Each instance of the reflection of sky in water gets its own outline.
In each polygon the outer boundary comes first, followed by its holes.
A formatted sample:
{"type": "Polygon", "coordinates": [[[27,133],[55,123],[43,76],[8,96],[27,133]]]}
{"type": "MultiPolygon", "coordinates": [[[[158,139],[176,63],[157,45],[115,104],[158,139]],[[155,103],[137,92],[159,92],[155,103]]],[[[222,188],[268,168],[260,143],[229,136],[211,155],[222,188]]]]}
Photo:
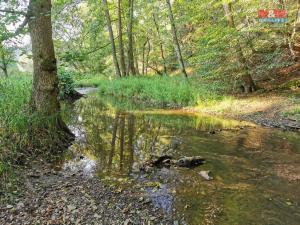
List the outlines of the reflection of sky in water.
{"type": "Polygon", "coordinates": [[[78,121],[77,119],[78,124],[76,126],[72,125],[68,126],[70,130],[75,136],[77,142],[82,142],[80,143],[86,142],[86,133],[84,129],[84,128],[79,124],[83,122],[83,120],[81,116],[78,116],[78,121]]]}
{"type": "Polygon", "coordinates": [[[169,192],[169,189],[167,184],[161,184],[159,188],[158,189],[149,187],[145,189],[146,192],[149,197],[153,203],[156,207],[161,208],[167,213],[172,213],[174,198],[169,192]]]}
{"type": "Polygon", "coordinates": [[[70,161],[69,161],[65,163],[63,169],[66,171],[74,172],[75,173],[80,172],[82,171],[84,175],[89,177],[93,177],[94,174],[96,169],[96,162],[97,161],[84,158],[85,159],[77,160],[78,159],[70,161]]]}

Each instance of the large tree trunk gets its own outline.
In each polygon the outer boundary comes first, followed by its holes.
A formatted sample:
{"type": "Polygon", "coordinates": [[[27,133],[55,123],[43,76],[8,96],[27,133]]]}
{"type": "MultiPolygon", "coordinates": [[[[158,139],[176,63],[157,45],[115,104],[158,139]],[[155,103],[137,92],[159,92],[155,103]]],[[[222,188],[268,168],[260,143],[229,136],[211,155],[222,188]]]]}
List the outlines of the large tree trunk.
{"type": "Polygon", "coordinates": [[[123,33],[122,24],[122,5],[122,0],[118,0],[118,26],[119,42],[120,60],[120,67],[122,76],[126,76],[127,75],[126,72],[125,58],[124,47],[123,40],[123,36],[122,31],[123,33]]]}
{"type": "MultiPolygon", "coordinates": [[[[256,90],[256,86],[250,73],[247,63],[246,57],[245,57],[240,43],[238,43],[236,47],[237,55],[238,59],[244,73],[242,76],[242,78],[244,90],[246,93],[255,91],[256,90]]],[[[225,16],[227,20],[229,26],[235,29],[236,29],[232,12],[232,4],[230,3],[224,3],[223,6],[225,16]]]]}
{"type": "Polygon", "coordinates": [[[52,36],[51,13],[51,0],[30,0],[29,13],[30,17],[29,24],[32,45],[33,63],[34,69],[33,82],[32,97],[34,110],[43,115],[50,116],[59,114],[60,106],[58,99],[58,92],[59,94],[58,84],[57,67],[52,36]]]}
{"type": "Polygon", "coordinates": [[[174,18],[171,5],[170,0],[166,0],[166,1],[168,8],[168,12],[171,25],[172,32],[173,38],[173,42],[177,57],[181,70],[183,74],[187,79],[188,76],[185,67],[184,63],[180,46],[177,35],[177,30],[175,24],[174,18]]]}
{"type": "Polygon", "coordinates": [[[51,0],[31,0],[28,9],[28,15],[30,16],[29,25],[32,47],[34,73],[33,74],[32,103],[33,110],[42,116],[50,118],[48,126],[49,125],[61,134],[60,138],[65,141],[69,141],[70,138],[73,138],[73,135],[62,120],[60,114],[60,104],[58,100],[58,92],[59,94],[58,84],[57,67],[52,36],[51,11],[51,0]],[[64,139],[68,137],[68,140],[64,139]]]}
{"type": "Polygon", "coordinates": [[[162,39],[160,33],[159,26],[154,13],[153,14],[153,19],[156,29],[159,40],[160,46],[161,57],[163,62],[164,72],[165,76],[167,74],[167,70],[165,57],[164,52],[162,39]]]}
{"type": "Polygon", "coordinates": [[[116,52],[116,48],[114,38],[113,30],[112,28],[110,15],[108,5],[107,0],[103,0],[103,3],[106,17],[108,32],[109,30],[109,36],[111,44],[112,50],[112,54],[113,60],[115,71],[117,77],[121,77],[121,74],[119,66],[116,52]]]}
{"type": "Polygon", "coordinates": [[[129,0],[128,2],[129,6],[129,10],[128,27],[128,74],[130,74],[135,75],[136,73],[134,63],[133,43],[133,1],[135,0],[129,0]]]}

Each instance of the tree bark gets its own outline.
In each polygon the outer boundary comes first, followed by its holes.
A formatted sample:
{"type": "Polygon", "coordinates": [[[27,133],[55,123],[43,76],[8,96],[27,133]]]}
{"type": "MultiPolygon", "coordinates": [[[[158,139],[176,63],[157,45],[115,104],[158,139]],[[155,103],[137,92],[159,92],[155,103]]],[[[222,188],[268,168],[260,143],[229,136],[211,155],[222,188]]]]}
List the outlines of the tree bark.
{"type": "Polygon", "coordinates": [[[4,65],[0,67],[2,70],[5,77],[7,78],[8,76],[7,66],[5,65],[4,65]]]}
{"type": "Polygon", "coordinates": [[[32,100],[32,109],[40,115],[49,118],[48,125],[60,133],[61,140],[68,141],[72,140],[74,136],[62,120],[60,114],[60,104],[58,100],[58,95],[59,91],[58,84],[57,67],[52,36],[51,11],[51,0],[30,0],[28,9],[29,21],[29,27],[32,45],[33,65],[34,72],[33,75],[32,100]]]}
{"type": "Polygon", "coordinates": [[[177,35],[177,31],[175,23],[173,14],[171,5],[170,0],[166,0],[166,1],[168,8],[168,13],[170,21],[172,32],[173,38],[173,42],[177,57],[178,61],[179,64],[182,72],[185,78],[188,78],[187,71],[186,73],[185,65],[183,59],[181,50],[177,35]]]}
{"type": "Polygon", "coordinates": [[[145,75],[145,54],[146,46],[148,42],[149,38],[147,37],[146,41],[144,42],[142,52],[143,50],[142,61],[142,75],[145,75]]]}
{"type": "Polygon", "coordinates": [[[120,61],[120,67],[122,76],[126,76],[127,75],[126,72],[125,58],[124,47],[123,40],[123,36],[122,31],[123,33],[122,20],[122,0],[118,0],[118,25],[119,43],[120,61]]]}
{"type": "Polygon", "coordinates": [[[148,72],[149,64],[149,60],[151,48],[150,39],[148,38],[147,40],[148,46],[146,58],[145,75],[146,74],[147,76],[148,72]]]}
{"type": "Polygon", "coordinates": [[[4,74],[7,79],[8,76],[8,71],[6,66],[5,65],[2,69],[4,74]]]}
{"type": "Polygon", "coordinates": [[[164,72],[165,76],[167,74],[167,70],[165,57],[164,52],[162,39],[160,33],[159,26],[154,13],[153,14],[153,19],[156,29],[159,40],[160,46],[161,57],[163,62],[164,72]]]}
{"type": "MultiPolygon", "coordinates": [[[[1,63],[2,65],[0,67],[1,68],[3,72],[5,77],[7,78],[8,76],[8,72],[7,68],[8,64],[5,56],[5,52],[4,51],[6,50],[2,49],[4,50],[0,52],[1,56],[1,63]]],[[[4,47],[0,45],[0,48],[4,47]]]]}
{"type": "MultiPolygon", "coordinates": [[[[138,55],[139,56],[137,48],[135,47],[134,49],[134,60],[136,75],[139,75],[140,74],[139,67],[139,59],[138,55]]],[[[136,45],[136,36],[134,36],[134,46],[137,46],[136,45]]]]}
{"type": "Polygon", "coordinates": [[[116,48],[114,38],[113,30],[112,28],[110,15],[108,5],[107,0],[103,0],[102,2],[103,2],[105,13],[107,23],[107,27],[109,32],[109,36],[111,44],[112,52],[113,61],[116,75],[117,77],[121,77],[121,74],[119,65],[116,52],[116,48]]]}
{"type": "Polygon", "coordinates": [[[135,0],[129,0],[128,2],[129,6],[129,10],[128,27],[128,74],[130,74],[135,75],[136,73],[134,63],[133,43],[133,1],[135,0]]]}
{"type": "Polygon", "coordinates": [[[29,13],[30,17],[29,24],[30,33],[32,45],[33,63],[34,70],[33,79],[32,99],[34,110],[43,115],[48,116],[59,114],[60,106],[58,99],[58,92],[59,94],[58,83],[57,68],[52,35],[51,12],[51,0],[30,0],[29,13]]]}
{"type": "MultiPolygon", "coordinates": [[[[238,42],[236,49],[239,62],[241,64],[242,68],[245,73],[242,77],[243,84],[244,90],[247,93],[252,92],[256,90],[256,86],[250,73],[247,63],[246,57],[245,57],[240,43],[238,42]]],[[[225,16],[230,27],[236,29],[232,12],[232,4],[230,3],[224,3],[223,6],[225,16]]]]}

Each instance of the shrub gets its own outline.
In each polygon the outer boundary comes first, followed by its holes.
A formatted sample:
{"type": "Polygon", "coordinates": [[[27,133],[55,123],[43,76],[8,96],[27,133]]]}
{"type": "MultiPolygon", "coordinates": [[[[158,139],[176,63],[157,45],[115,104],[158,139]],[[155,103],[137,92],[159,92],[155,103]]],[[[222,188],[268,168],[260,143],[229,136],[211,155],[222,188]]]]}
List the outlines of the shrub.
{"type": "Polygon", "coordinates": [[[75,84],[73,78],[74,77],[76,76],[76,73],[74,72],[62,69],[61,68],[58,72],[59,82],[59,91],[60,89],[59,95],[60,99],[65,99],[72,95],[75,91],[75,84]]]}

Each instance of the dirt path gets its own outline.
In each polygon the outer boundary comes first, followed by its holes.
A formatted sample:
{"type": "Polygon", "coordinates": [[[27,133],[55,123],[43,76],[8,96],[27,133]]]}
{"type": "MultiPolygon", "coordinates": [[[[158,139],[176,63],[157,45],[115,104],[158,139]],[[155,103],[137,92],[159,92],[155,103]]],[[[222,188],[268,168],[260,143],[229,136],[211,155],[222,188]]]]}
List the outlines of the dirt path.
{"type": "Polygon", "coordinates": [[[118,224],[174,224],[170,215],[166,215],[161,211],[153,206],[151,202],[143,195],[142,191],[136,188],[121,190],[104,184],[97,178],[86,177],[81,172],[74,174],[75,173],[56,172],[45,167],[32,170],[30,170],[25,180],[24,195],[11,205],[4,205],[0,206],[0,225],[21,225],[50,224],[54,225],[69,224],[84,224],[88,225],[97,224],[111,225],[118,224]]]}

